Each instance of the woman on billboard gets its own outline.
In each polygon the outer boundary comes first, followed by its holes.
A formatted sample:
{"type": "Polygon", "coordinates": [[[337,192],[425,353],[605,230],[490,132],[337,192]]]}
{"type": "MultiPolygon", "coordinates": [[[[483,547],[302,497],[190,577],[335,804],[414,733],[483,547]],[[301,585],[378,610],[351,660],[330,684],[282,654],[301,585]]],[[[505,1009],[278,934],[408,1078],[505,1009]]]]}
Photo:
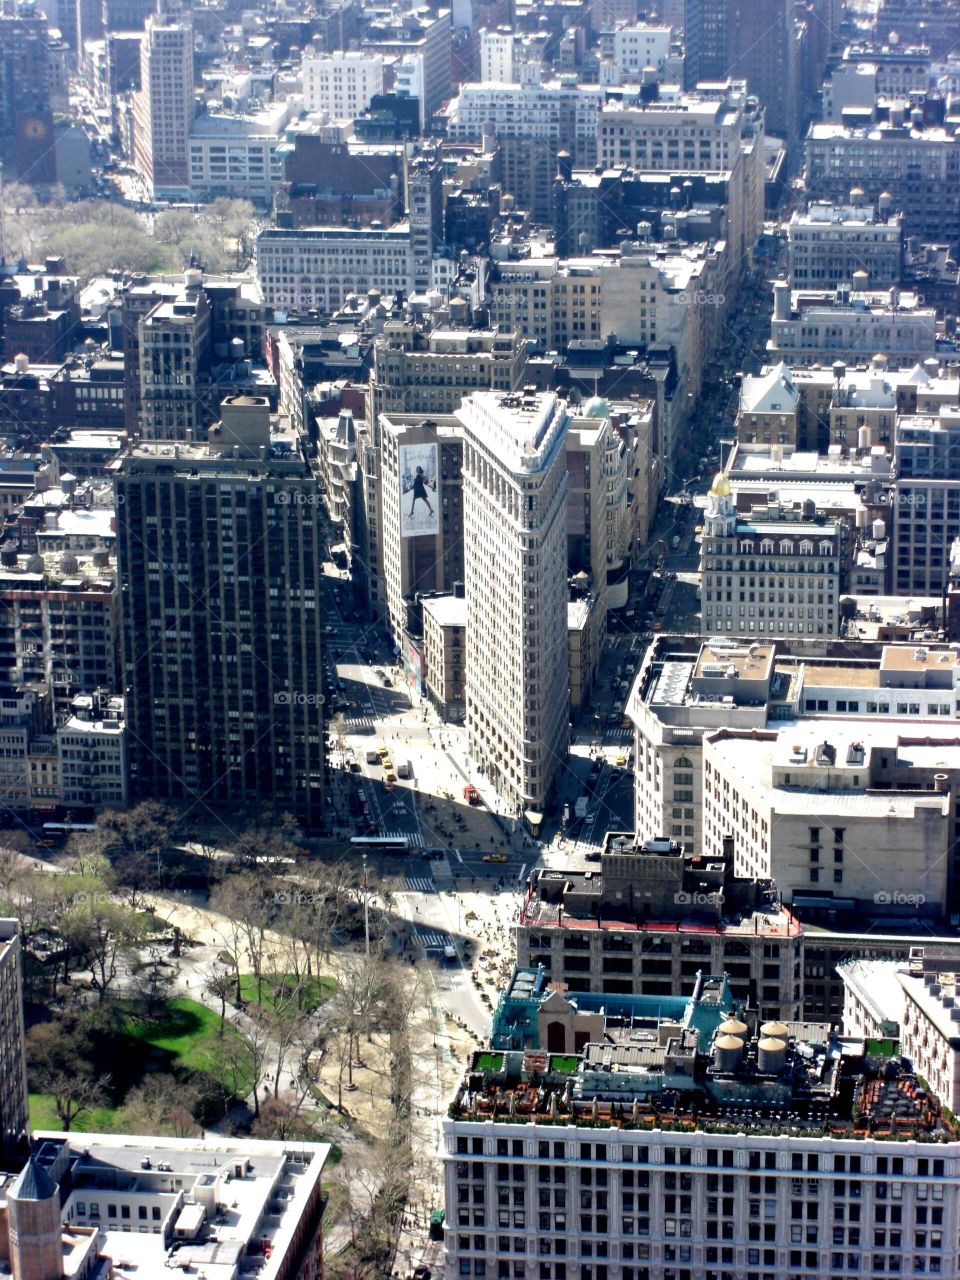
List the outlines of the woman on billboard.
{"type": "Polygon", "coordinates": [[[423,467],[418,465],[409,491],[413,493],[409,518],[414,518],[416,502],[421,499],[425,504],[431,517],[435,514],[429,500],[427,489],[429,483],[435,491],[436,485],[435,481],[431,483],[425,473],[423,467]]]}

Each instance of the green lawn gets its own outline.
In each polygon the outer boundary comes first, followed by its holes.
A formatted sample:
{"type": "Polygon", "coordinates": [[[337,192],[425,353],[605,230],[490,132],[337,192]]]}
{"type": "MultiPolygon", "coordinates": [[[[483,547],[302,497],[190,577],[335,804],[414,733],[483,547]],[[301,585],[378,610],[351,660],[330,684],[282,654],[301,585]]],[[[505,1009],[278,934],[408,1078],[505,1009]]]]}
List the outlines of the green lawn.
{"type": "MultiPolygon", "coordinates": [[[[110,1132],[116,1128],[116,1116],[130,1090],[142,1082],[148,1073],[158,1071],[200,1083],[204,1118],[197,1112],[198,1122],[209,1123],[221,1116],[232,1085],[237,1096],[244,1099],[252,1089],[253,1075],[248,1046],[239,1030],[228,1022],[221,1038],[219,1013],[189,998],[169,1001],[161,1018],[150,1021],[139,1017],[130,1005],[118,1005],[123,1017],[116,1032],[100,1045],[102,1060],[94,1063],[95,1074],[106,1073],[110,1078],[109,1091],[114,1105],[83,1112],[73,1125],[77,1130],[110,1132]]],[[[60,1128],[51,1096],[42,1094],[30,1094],[31,1123],[38,1128],[60,1128]]]]}
{"type": "MultiPolygon", "coordinates": [[[[30,1122],[33,1129],[62,1130],[62,1125],[57,1115],[52,1095],[29,1093],[30,1122]]],[[[114,1131],[118,1108],[102,1107],[81,1113],[73,1122],[71,1131],[100,1132],[108,1133],[114,1131]]]]}
{"type": "MultiPolygon", "coordinates": [[[[323,976],[304,979],[304,1001],[303,1008],[308,1011],[312,1011],[322,1005],[333,995],[337,988],[336,980],[331,977],[323,976]]],[[[294,975],[264,974],[262,980],[262,1006],[273,1007],[279,995],[286,991],[289,999],[295,989],[297,980],[294,975]]],[[[244,1002],[257,1003],[257,982],[254,974],[241,974],[240,979],[241,998],[244,1002]]]]}
{"type": "MultiPolygon", "coordinates": [[[[218,1012],[187,998],[168,1001],[166,1017],[162,1021],[147,1022],[130,1015],[123,1028],[124,1036],[154,1051],[180,1068],[208,1072],[222,1042],[219,1033],[220,1020],[218,1012]]],[[[224,1037],[242,1038],[236,1029],[227,1023],[224,1030],[224,1037]]],[[[248,1073],[245,1092],[249,1092],[252,1082],[252,1072],[248,1073]]]]}

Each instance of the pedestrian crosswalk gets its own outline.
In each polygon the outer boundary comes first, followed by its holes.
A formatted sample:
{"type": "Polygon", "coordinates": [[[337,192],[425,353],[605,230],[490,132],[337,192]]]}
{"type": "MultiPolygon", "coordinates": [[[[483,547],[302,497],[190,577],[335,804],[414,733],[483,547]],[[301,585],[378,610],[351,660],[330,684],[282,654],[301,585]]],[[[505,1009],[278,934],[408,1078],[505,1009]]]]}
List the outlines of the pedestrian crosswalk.
{"type": "Polygon", "coordinates": [[[436,885],[431,877],[406,876],[406,886],[408,890],[423,893],[436,893],[436,885]]]}
{"type": "Polygon", "coordinates": [[[449,937],[445,934],[427,930],[417,930],[416,937],[417,944],[426,949],[433,948],[442,948],[449,944],[449,937]]]}
{"type": "Polygon", "coordinates": [[[605,731],[603,736],[605,741],[620,742],[632,742],[633,736],[633,732],[632,728],[625,728],[619,726],[615,728],[609,728],[605,731]]]}
{"type": "Polygon", "coordinates": [[[422,833],[416,832],[393,830],[388,830],[382,831],[382,837],[388,839],[406,839],[408,843],[408,848],[413,849],[424,848],[424,841],[422,833]]]}
{"type": "Polygon", "coordinates": [[[355,733],[361,729],[378,732],[382,727],[381,723],[372,712],[366,712],[360,708],[346,712],[347,733],[355,733]]]}

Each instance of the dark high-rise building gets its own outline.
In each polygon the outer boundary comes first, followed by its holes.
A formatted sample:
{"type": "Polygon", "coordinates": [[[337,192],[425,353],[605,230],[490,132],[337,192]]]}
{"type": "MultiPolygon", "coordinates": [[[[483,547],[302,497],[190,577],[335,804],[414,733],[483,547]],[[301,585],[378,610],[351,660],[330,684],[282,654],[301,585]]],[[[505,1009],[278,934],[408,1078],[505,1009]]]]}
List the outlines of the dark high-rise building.
{"type": "Polygon", "coordinates": [[[728,0],[728,75],[746,80],[749,92],[756,95],[765,109],[765,126],[767,131],[793,140],[799,136],[799,122],[798,39],[794,11],[794,0],[728,0]]]}
{"type": "Polygon", "coordinates": [[[75,49],[81,58],[84,41],[99,39],[104,33],[102,0],[73,0],[71,7],[73,11],[73,20],[72,24],[75,34],[75,49]]]}
{"type": "Polygon", "coordinates": [[[52,118],[50,112],[50,78],[49,51],[51,40],[44,14],[25,5],[17,12],[0,12],[0,159],[8,178],[17,175],[31,181],[31,175],[22,170],[36,146],[43,143],[48,151],[52,143],[52,118]]]}
{"type": "Polygon", "coordinates": [[[685,0],[686,57],[685,62],[685,84],[689,89],[701,82],[732,78],[746,80],[749,92],[757,96],[765,109],[766,130],[792,139],[798,137],[800,106],[799,98],[798,45],[793,0],[685,0]]]}
{"type": "Polygon", "coordinates": [[[0,919],[0,1046],[0,1150],[5,1158],[23,1153],[29,1134],[28,1099],[26,1077],[21,952],[18,921],[14,919],[0,919]]]}
{"type": "Polygon", "coordinates": [[[101,9],[102,29],[107,32],[128,31],[144,31],[147,18],[156,11],[156,0],[102,0],[101,9]]]}
{"type": "Polygon", "coordinates": [[[121,594],[123,676],[130,738],[131,784],[135,794],[193,802],[201,808],[260,803],[293,813],[306,828],[320,827],[323,818],[324,772],[320,595],[322,575],[319,489],[301,454],[299,438],[271,418],[267,398],[236,396],[223,402],[221,422],[211,429],[208,443],[143,442],[124,457],[117,476],[117,539],[121,594]]]}
{"type": "Polygon", "coordinates": [[[685,57],[684,70],[686,87],[691,88],[701,81],[720,80],[726,78],[727,56],[727,13],[730,0],[685,0],[684,11],[685,57]]]}

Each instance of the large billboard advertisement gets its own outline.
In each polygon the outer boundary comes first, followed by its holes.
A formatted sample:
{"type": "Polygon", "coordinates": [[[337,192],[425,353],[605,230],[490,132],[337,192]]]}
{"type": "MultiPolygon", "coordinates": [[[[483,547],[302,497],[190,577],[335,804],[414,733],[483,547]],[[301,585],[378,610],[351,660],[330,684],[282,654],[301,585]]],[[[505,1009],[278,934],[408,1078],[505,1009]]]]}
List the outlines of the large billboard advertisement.
{"type": "Polygon", "coordinates": [[[425,535],[436,535],[439,531],[439,518],[437,497],[438,447],[434,442],[414,445],[401,445],[399,451],[399,464],[401,487],[400,531],[403,538],[425,535]]]}
{"type": "Polygon", "coordinates": [[[409,636],[404,636],[403,664],[405,677],[408,689],[415,699],[422,698],[424,691],[424,681],[423,658],[415,640],[409,636]]]}

